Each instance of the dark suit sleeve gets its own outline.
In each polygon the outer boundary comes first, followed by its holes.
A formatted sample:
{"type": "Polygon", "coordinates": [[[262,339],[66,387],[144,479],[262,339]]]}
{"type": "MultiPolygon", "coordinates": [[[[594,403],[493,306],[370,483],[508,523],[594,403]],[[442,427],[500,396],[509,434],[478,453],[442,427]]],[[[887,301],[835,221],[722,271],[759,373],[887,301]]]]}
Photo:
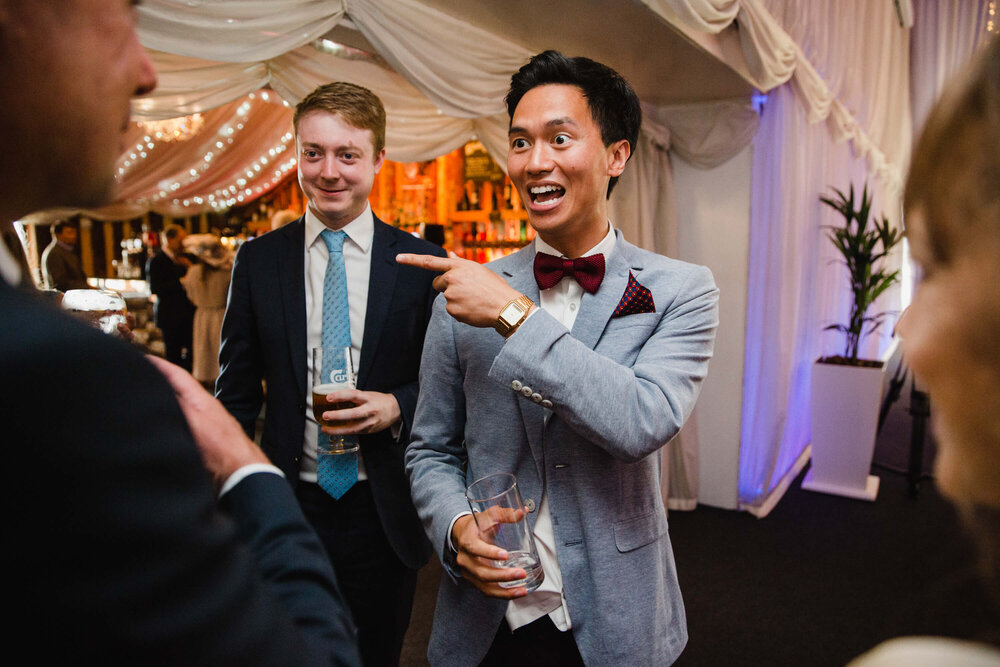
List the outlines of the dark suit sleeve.
{"type": "Polygon", "coordinates": [[[358,664],[342,601],[316,538],[297,510],[289,485],[254,474],[227,494],[226,505],[236,524],[217,506],[214,491],[170,387],[147,361],[126,345],[35,304],[10,304],[10,290],[0,298],[0,314],[9,325],[0,330],[0,376],[19,380],[0,383],[0,409],[5,427],[5,491],[18,508],[8,514],[8,602],[16,612],[8,622],[12,649],[28,650],[39,664],[303,665],[358,664]]]}
{"type": "Polygon", "coordinates": [[[259,339],[253,314],[249,291],[253,244],[244,244],[237,253],[232,274],[226,311],[221,332],[220,359],[220,372],[216,384],[216,396],[243,427],[250,438],[254,438],[257,418],[263,403],[262,379],[264,371],[259,339]]]}
{"type": "Polygon", "coordinates": [[[277,474],[257,473],[249,476],[222,497],[220,506],[231,514],[237,525],[238,536],[250,549],[256,558],[257,568],[265,583],[281,601],[282,605],[295,620],[310,648],[318,656],[332,657],[335,663],[347,665],[358,663],[354,626],[349,611],[340,594],[331,566],[314,532],[309,526],[287,482],[277,474]]]}
{"type": "Polygon", "coordinates": [[[159,295],[170,293],[177,290],[177,280],[186,274],[188,268],[180,264],[176,264],[161,250],[147,261],[147,275],[150,285],[150,292],[159,295]]]}
{"type": "MultiPolygon", "coordinates": [[[[390,390],[399,404],[401,416],[401,426],[399,438],[399,442],[407,443],[412,429],[413,422],[419,390],[419,381],[415,379],[410,382],[390,390]]],[[[431,284],[433,277],[439,274],[428,274],[429,279],[426,284],[425,290],[426,300],[425,316],[420,329],[425,332],[433,310],[433,303],[438,293],[431,284]]],[[[442,257],[447,257],[447,253],[441,248],[436,248],[426,253],[442,257]]]]}

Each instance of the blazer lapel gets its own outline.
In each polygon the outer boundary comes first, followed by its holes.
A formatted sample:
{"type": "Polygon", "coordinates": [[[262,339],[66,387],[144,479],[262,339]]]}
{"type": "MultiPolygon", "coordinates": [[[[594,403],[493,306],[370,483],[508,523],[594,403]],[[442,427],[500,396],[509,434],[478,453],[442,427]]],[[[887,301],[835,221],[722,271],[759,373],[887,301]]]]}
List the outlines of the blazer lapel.
{"type": "Polygon", "coordinates": [[[395,261],[396,252],[394,248],[396,241],[393,237],[387,224],[375,217],[371,256],[370,273],[365,323],[357,381],[358,388],[364,388],[370,372],[394,291],[399,266],[395,261]]]}
{"type": "Polygon", "coordinates": [[[592,349],[595,347],[623,295],[628,284],[629,271],[641,272],[641,266],[637,266],[630,245],[623,238],[620,231],[615,229],[616,239],[615,247],[607,263],[604,280],[596,293],[592,294],[584,292],[579,313],[573,327],[572,336],[592,349]]]}
{"type": "Polygon", "coordinates": [[[277,306],[282,309],[292,365],[296,379],[303,397],[308,387],[306,375],[307,367],[307,353],[305,287],[304,271],[305,233],[305,220],[303,216],[296,221],[285,226],[278,231],[286,239],[277,262],[277,274],[283,301],[277,306]]]}

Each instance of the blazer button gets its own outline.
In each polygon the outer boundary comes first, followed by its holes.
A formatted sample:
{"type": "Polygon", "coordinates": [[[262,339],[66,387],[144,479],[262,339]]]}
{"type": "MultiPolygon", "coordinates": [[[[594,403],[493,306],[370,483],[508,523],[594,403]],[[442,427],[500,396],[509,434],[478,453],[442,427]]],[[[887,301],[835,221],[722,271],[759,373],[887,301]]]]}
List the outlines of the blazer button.
{"type": "Polygon", "coordinates": [[[529,513],[534,513],[536,506],[535,501],[531,498],[527,498],[525,501],[525,507],[529,513]]]}
{"type": "Polygon", "coordinates": [[[530,397],[533,402],[539,403],[542,401],[542,397],[539,393],[535,392],[536,393],[532,393],[531,397],[530,397]]]}
{"type": "Polygon", "coordinates": [[[523,385],[520,391],[522,395],[526,397],[530,397],[532,395],[533,391],[529,386],[523,385]]]}
{"type": "Polygon", "coordinates": [[[522,384],[519,380],[514,380],[511,382],[511,386],[514,391],[520,391],[522,388],[522,384]]]}
{"type": "Polygon", "coordinates": [[[546,399],[545,399],[541,401],[541,405],[546,408],[550,408],[554,405],[553,404],[550,400],[546,399]]]}

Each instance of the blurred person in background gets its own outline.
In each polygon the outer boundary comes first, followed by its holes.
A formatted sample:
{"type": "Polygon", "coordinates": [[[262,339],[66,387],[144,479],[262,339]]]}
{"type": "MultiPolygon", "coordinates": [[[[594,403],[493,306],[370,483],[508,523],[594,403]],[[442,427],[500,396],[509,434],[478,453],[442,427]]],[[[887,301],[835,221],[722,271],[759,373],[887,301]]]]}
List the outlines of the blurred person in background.
{"type": "Polygon", "coordinates": [[[154,322],[161,331],[165,348],[164,355],[167,360],[187,370],[192,370],[192,330],[195,307],[189,299],[180,281],[192,266],[192,259],[184,254],[184,241],[187,234],[183,227],[173,224],[166,227],[161,235],[162,241],[161,247],[147,262],[146,270],[151,292],[157,297],[154,307],[154,322]]]}
{"type": "Polygon", "coordinates": [[[73,289],[85,289],[89,288],[79,255],[75,252],[78,239],[78,229],[76,225],[66,220],[60,220],[52,225],[52,240],[43,252],[41,259],[42,269],[44,279],[43,288],[64,292],[73,289]]]}
{"type": "Polygon", "coordinates": [[[222,324],[224,317],[233,264],[233,252],[223,244],[219,238],[210,234],[196,234],[185,237],[184,249],[199,261],[192,266],[181,280],[188,299],[195,307],[192,342],[192,376],[208,388],[213,389],[219,370],[218,357],[222,324]]]}

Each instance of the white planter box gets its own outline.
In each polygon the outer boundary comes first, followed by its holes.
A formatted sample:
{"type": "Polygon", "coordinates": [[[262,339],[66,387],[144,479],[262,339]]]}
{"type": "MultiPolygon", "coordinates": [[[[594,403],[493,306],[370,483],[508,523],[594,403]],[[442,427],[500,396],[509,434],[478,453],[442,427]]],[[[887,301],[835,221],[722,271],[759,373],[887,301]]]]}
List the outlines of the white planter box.
{"type": "Polygon", "coordinates": [[[880,368],[855,367],[815,362],[813,367],[811,387],[812,392],[811,449],[812,465],[802,484],[803,489],[874,501],[878,493],[879,477],[870,474],[880,409],[885,392],[887,371],[891,370],[898,359],[898,338],[892,344],[882,359],[886,363],[880,368]]]}

